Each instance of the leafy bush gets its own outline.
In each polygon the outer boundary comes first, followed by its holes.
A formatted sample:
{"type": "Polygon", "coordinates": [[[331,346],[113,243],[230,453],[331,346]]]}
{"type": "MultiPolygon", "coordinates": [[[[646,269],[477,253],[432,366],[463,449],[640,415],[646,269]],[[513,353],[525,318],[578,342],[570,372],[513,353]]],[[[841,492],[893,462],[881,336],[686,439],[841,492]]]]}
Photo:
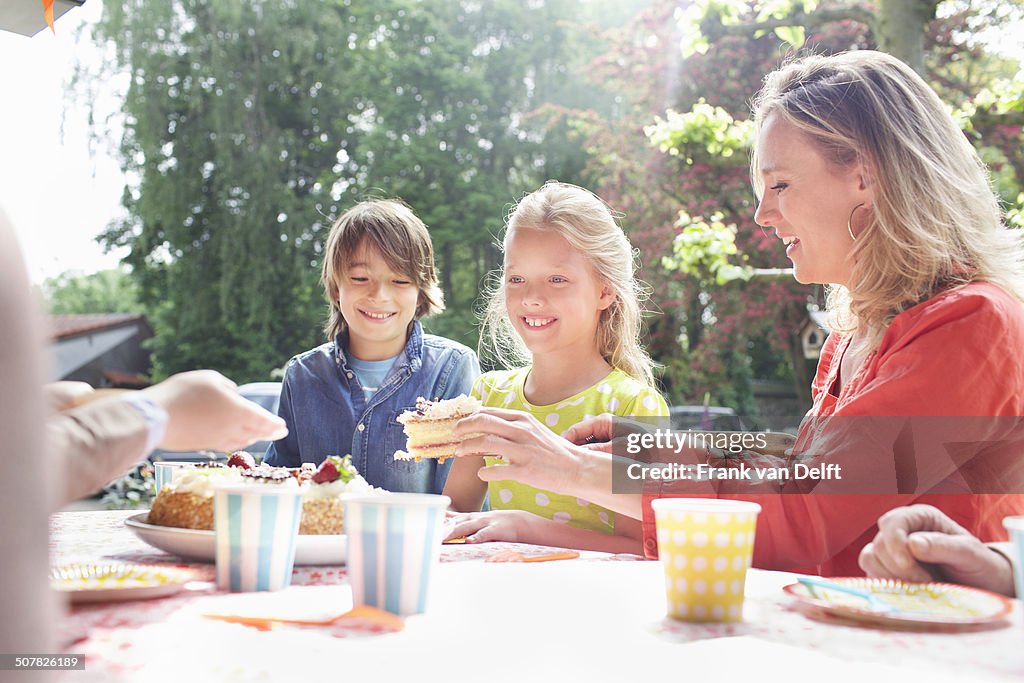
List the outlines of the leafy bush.
{"type": "Polygon", "coordinates": [[[109,509],[140,509],[150,507],[154,494],[154,478],[152,465],[148,462],[143,462],[106,487],[101,502],[109,509]]]}

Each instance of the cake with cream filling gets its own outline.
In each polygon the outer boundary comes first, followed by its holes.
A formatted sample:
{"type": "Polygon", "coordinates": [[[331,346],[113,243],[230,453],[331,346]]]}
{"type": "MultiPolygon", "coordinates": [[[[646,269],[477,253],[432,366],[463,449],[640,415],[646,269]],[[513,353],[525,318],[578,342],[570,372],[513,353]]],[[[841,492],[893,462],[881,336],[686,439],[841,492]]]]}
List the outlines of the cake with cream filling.
{"type": "Polygon", "coordinates": [[[213,530],[213,493],[216,485],[224,483],[240,483],[243,469],[238,467],[229,467],[220,463],[212,463],[201,466],[182,468],[176,473],[171,483],[164,486],[153,501],[147,520],[148,524],[190,529],[213,530]]]}
{"type": "Polygon", "coordinates": [[[416,409],[402,413],[397,419],[403,425],[407,440],[407,451],[397,451],[394,456],[396,460],[412,460],[419,461],[424,458],[433,458],[442,463],[448,458],[455,457],[455,448],[462,440],[479,436],[479,434],[467,434],[460,438],[456,438],[453,432],[456,423],[461,419],[475,413],[482,407],[478,399],[464,395],[455,398],[432,402],[422,398],[417,399],[416,409]]]}

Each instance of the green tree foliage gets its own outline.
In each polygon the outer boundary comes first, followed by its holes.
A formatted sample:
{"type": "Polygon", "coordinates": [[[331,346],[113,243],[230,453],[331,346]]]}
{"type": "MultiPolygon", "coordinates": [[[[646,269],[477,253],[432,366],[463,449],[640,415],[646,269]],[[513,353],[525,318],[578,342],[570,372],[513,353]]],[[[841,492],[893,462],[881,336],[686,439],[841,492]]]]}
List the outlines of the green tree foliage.
{"type": "Polygon", "coordinates": [[[324,88],[316,73],[326,67],[344,74],[350,68],[350,54],[337,39],[345,30],[338,13],[266,2],[139,2],[107,3],[99,35],[117,45],[115,69],[128,71],[131,78],[124,107],[127,119],[122,151],[126,170],[140,179],[124,198],[130,216],[105,234],[107,244],[131,246],[127,260],[137,275],[143,299],[151,308],[154,328],[154,373],[157,377],[192,367],[209,366],[223,370],[240,381],[264,377],[290,353],[317,339],[316,267],[313,244],[324,223],[309,197],[323,170],[333,164],[338,149],[324,123],[325,115],[343,105],[344,90],[324,88]]]}
{"type": "Polygon", "coordinates": [[[683,155],[688,164],[694,163],[694,154],[726,158],[732,157],[735,153],[745,151],[749,146],[754,125],[748,121],[736,121],[723,107],[712,107],[701,97],[688,113],[679,113],[669,108],[664,121],[660,116],[655,118],[655,124],[644,129],[651,143],[673,156],[683,155]]]}
{"type": "Polygon", "coordinates": [[[111,269],[88,275],[70,271],[44,281],[42,291],[48,311],[52,314],[136,313],[144,312],[139,300],[138,289],[130,274],[125,269],[111,269]]]}
{"type": "Polygon", "coordinates": [[[623,3],[558,0],[524,3],[516,1],[382,0],[370,4],[345,0],[110,1],[98,35],[115,47],[105,78],[127,73],[126,128],[121,147],[125,170],[139,180],[125,195],[128,218],[108,230],[103,241],[132,249],[128,258],[153,317],[155,376],[199,366],[216,367],[239,381],[262,378],[293,354],[321,342],[325,306],[318,282],[322,245],[333,219],[356,201],[375,195],[406,200],[431,228],[449,310],[427,326],[472,345],[477,341],[473,308],[480,281],[497,262],[493,242],[508,204],[549,177],[578,182],[586,159],[559,110],[587,105],[606,117],[615,99],[577,73],[602,47],[588,21],[611,22],[623,14],[623,3]]]}
{"type": "Polygon", "coordinates": [[[707,53],[712,44],[724,36],[751,36],[757,39],[771,34],[793,49],[803,48],[809,32],[818,32],[827,25],[847,21],[857,22],[869,30],[872,43],[878,48],[898,57],[920,73],[925,71],[925,39],[928,23],[936,17],[938,0],[876,0],[872,2],[848,2],[820,3],[815,0],[696,0],[680,13],[684,56],[707,53]]]}
{"type": "Polygon", "coordinates": [[[685,211],[681,211],[677,223],[678,231],[673,241],[672,254],[662,258],[662,266],[669,271],[678,271],[695,277],[704,285],[716,284],[723,285],[736,279],[749,280],[754,270],[744,266],[739,266],[731,261],[737,257],[742,258],[735,244],[737,228],[734,224],[723,224],[721,214],[713,214],[709,218],[689,216],[685,211]]]}

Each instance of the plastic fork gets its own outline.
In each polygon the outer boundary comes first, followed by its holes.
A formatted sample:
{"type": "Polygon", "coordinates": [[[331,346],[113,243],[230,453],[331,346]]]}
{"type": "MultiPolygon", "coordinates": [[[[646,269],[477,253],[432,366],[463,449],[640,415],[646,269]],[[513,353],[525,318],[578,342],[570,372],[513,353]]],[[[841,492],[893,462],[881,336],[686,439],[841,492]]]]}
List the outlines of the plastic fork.
{"type": "Polygon", "coordinates": [[[817,577],[799,577],[799,582],[808,588],[814,598],[820,597],[815,589],[819,588],[849,594],[866,600],[869,606],[873,611],[881,613],[889,613],[899,611],[897,608],[880,598],[872,592],[825,579],[817,577]]]}

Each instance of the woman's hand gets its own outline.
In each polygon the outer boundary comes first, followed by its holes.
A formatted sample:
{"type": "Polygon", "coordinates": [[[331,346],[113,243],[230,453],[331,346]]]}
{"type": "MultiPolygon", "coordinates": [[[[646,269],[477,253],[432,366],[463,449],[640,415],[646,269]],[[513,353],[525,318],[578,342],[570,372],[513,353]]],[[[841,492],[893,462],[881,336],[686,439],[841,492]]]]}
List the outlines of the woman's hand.
{"type": "Polygon", "coordinates": [[[94,387],[84,382],[76,381],[56,381],[44,385],[43,392],[51,411],[55,413],[65,411],[75,407],[88,396],[95,393],[94,387]]]}
{"type": "Polygon", "coordinates": [[[658,429],[657,425],[650,422],[605,413],[584,420],[569,428],[563,435],[565,439],[586,449],[604,453],[622,455],[627,454],[640,455],[637,459],[647,462],[671,461],[670,456],[658,454],[655,449],[630,447],[630,442],[637,444],[643,434],[653,435],[658,429]]]}
{"type": "Polygon", "coordinates": [[[204,449],[230,451],[260,440],[276,440],[287,435],[287,424],[280,418],[241,396],[234,382],[212,370],[199,370],[178,374],[142,391],[166,410],[169,418],[165,434],[159,446],[169,450],[191,450],[204,449]]]}
{"type": "MultiPolygon", "coordinates": [[[[458,421],[454,435],[479,433],[481,435],[462,441],[456,448],[456,455],[492,455],[502,458],[506,464],[480,468],[478,475],[484,481],[512,479],[537,488],[568,494],[578,493],[577,488],[585,461],[597,455],[555,434],[529,414],[517,411],[483,407],[478,413],[458,421]]],[[[607,481],[610,481],[611,463],[609,459],[607,481]]]]}
{"type": "Polygon", "coordinates": [[[458,422],[455,429],[456,436],[476,433],[481,435],[462,441],[456,448],[456,455],[493,455],[502,458],[506,464],[483,467],[477,473],[482,481],[515,480],[533,487],[582,498],[638,520],[642,514],[642,502],[640,494],[615,493],[612,486],[613,468],[612,442],[607,440],[611,437],[612,417],[603,415],[581,423],[567,432],[573,438],[586,442],[590,436],[596,441],[579,446],[568,439],[556,435],[530,415],[523,412],[484,407],[477,413],[458,422]]]}
{"type": "Polygon", "coordinates": [[[563,437],[574,444],[584,446],[604,452],[611,452],[611,444],[613,437],[613,424],[614,416],[607,412],[597,416],[588,418],[574,425],[563,433],[563,437]]]}
{"type": "Polygon", "coordinates": [[[496,511],[465,513],[448,513],[446,520],[447,535],[445,540],[464,537],[467,543],[480,543],[493,541],[526,542],[531,537],[529,530],[534,522],[541,519],[531,513],[520,510],[494,510],[496,511]]]}

